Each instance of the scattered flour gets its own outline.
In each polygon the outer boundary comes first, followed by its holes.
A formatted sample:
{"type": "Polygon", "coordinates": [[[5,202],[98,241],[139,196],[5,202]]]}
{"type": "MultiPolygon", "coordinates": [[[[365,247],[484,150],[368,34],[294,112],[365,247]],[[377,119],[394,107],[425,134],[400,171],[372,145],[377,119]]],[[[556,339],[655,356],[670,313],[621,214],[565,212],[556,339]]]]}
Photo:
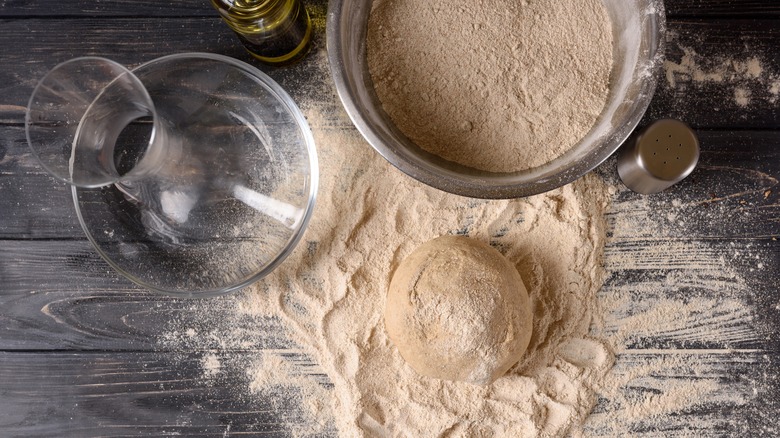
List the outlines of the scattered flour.
{"type": "MultiPolygon", "coordinates": [[[[323,183],[311,226],[291,257],[271,276],[240,294],[211,300],[186,302],[186,319],[172,321],[160,340],[171,350],[210,352],[200,359],[204,379],[238,386],[237,398],[248,396],[272,410],[292,437],[470,436],[581,436],[735,435],[747,430],[778,434],[772,414],[756,409],[772,405],[777,378],[766,352],[754,349],[777,330],[756,315],[755,305],[780,309],[777,298],[758,296],[747,273],[768,263],[766,249],[751,243],[709,239],[723,233],[710,228],[752,229],[753,203],[770,202],[772,178],[701,184],[714,191],[710,199],[703,195],[642,197],[626,191],[611,175],[591,176],[548,194],[520,200],[488,201],[457,197],[430,189],[400,174],[376,155],[353,128],[333,97],[333,105],[304,106],[319,147],[323,183]],[[420,378],[405,364],[385,336],[381,316],[387,282],[400,260],[422,242],[442,234],[466,234],[491,244],[516,264],[526,279],[537,320],[528,354],[510,373],[486,388],[420,378]],[[749,411],[735,422],[731,411],[749,411]]],[[[776,96],[780,88],[759,58],[732,62],[723,74],[687,64],[673,73],[677,86],[695,76],[697,84],[720,80],[737,85],[754,80],[776,96]]]]}
{"type": "Polygon", "coordinates": [[[764,351],[752,347],[757,341],[773,335],[772,323],[757,317],[756,302],[765,299],[745,276],[745,266],[760,265],[767,253],[752,243],[724,242],[708,238],[709,234],[723,235],[723,226],[739,232],[739,224],[749,219],[731,220],[746,203],[738,197],[753,193],[765,200],[763,184],[773,184],[758,177],[757,181],[745,180],[705,186],[726,193],[712,194],[710,202],[702,202],[700,193],[674,199],[670,193],[658,196],[638,196],[621,187],[607,217],[609,234],[605,250],[605,260],[608,278],[620,277],[631,271],[632,282],[608,282],[597,296],[605,315],[605,326],[594,328],[593,335],[608,344],[616,356],[615,365],[599,390],[603,400],[588,419],[585,429],[587,436],[657,436],[665,431],[682,436],[705,436],[729,433],[737,435],[749,430],[777,433],[774,422],[761,407],[762,402],[751,404],[752,399],[774,397],[772,386],[777,378],[764,351]],[[742,375],[754,375],[755,379],[734,378],[742,375]],[[756,186],[746,192],[740,192],[746,186],[756,186]],[[731,417],[739,409],[743,413],[731,417]]]}
{"type": "Polygon", "coordinates": [[[743,108],[749,106],[751,97],[751,91],[743,88],[737,87],[734,91],[734,98],[737,105],[743,108]]]}
{"type": "Polygon", "coordinates": [[[668,39],[683,55],[677,59],[672,56],[665,61],[665,74],[668,85],[673,89],[691,84],[698,86],[709,84],[717,84],[720,90],[732,91],[733,95],[724,97],[732,100],[739,108],[747,108],[755,104],[757,99],[765,100],[772,104],[776,103],[780,92],[780,73],[773,71],[767,67],[767,62],[758,55],[747,53],[739,57],[722,57],[710,59],[699,54],[692,48],[681,45],[677,42],[677,34],[669,33],[668,39]]]}
{"type": "Polygon", "coordinates": [[[701,65],[702,57],[691,48],[681,47],[683,54],[682,58],[677,62],[670,60],[665,61],[666,78],[671,87],[676,87],[679,81],[708,82],[723,83],[761,78],[764,71],[761,60],[755,57],[744,60],[724,59],[713,66],[708,68],[701,65]]]}
{"type": "Polygon", "coordinates": [[[778,95],[780,95],[780,79],[776,79],[769,84],[770,101],[772,103],[776,103],[778,98],[778,95]]]}
{"type": "Polygon", "coordinates": [[[201,361],[201,365],[203,369],[203,373],[205,377],[210,378],[214,377],[219,373],[221,366],[219,359],[214,353],[210,353],[205,355],[204,355],[201,361]]]}
{"type": "Polygon", "coordinates": [[[740,426],[710,408],[717,405],[733,410],[767,394],[771,369],[749,382],[735,381],[729,376],[768,366],[763,354],[743,346],[768,333],[746,302],[752,291],[738,263],[761,264],[761,249],[689,238],[703,232],[696,224],[728,221],[735,206],[716,200],[707,209],[684,198],[644,197],[630,193],[607,175],[607,184],[594,175],[545,195],[511,201],[488,201],[457,197],[420,185],[383,162],[343,120],[324,118],[332,109],[308,108],[306,112],[319,145],[324,172],[320,200],[309,230],[289,260],[264,281],[235,296],[206,302],[191,312],[199,318],[195,340],[174,323],[166,343],[197,349],[199,339],[207,348],[259,350],[254,359],[237,365],[245,371],[246,392],[268,400],[291,400],[297,407],[293,414],[282,411],[291,436],[541,436],[653,436],[664,430],[689,431],[694,436],[740,426]],[[385,288],[396,265],[421,242],[446,233],[465,234],[492,244],[517,265],[525,277],[537,319],[528,355],[510,373],[486,388],[422,378],[407,366],[387,338],[382,323],[385,288]],[[607,197],[621,200],[605,214],[607,197]],[[711,414],[684,415],[700,407],[711,414]],[[605,267],[608,283],[597,293],[603,277],[605,267]],[[603,242],[606,246],[603,263],[599,256],[603,242]],[[300,354],[308,355],[313,362],[301,362],[300,354]],[[633,281],[618,280],[629,272],[633,281]]]}
{"type": "Polygon", "coordinates": [[[292,397],[300,409],[295,414],[298,421],[290,424],[290,433],[294,436],[309,436],[318,434],[328,430],[328,422],[332,416],[328,390],[311,376],[303,373],[287,358],[281,352],[267,351],[256,361],[247,366],[247,376],[249,380],[249,391],[257,395],[269,398],[288,398],[292,397]]]}
{"type": "MultiPolygon", "coordinates": [[[[388,166],[348,125],[344,114],[331,108],[307,108],[306,112],[320,148],[324,181],[317,210],[303,241],[276,273],[241,294],[214,300],[188,301],[190,321],[172,321],[162,340],[169,349],[218,351],[221,364],[216,377],[208,355],[202,360],[204,379],[220,377],[220,385],[244,381],[242,392],[279,408],[279,420],[292,436],[429,436],[421,431],[447,431],[448,436],[637,436],[656,436],[664,430],[694,436],[753,429],[776,433],[765,411],[738,417],[754,419],[754,424],[734,423],[724,411],[752,409],[751,400],[771,400],[776,373],[765,353],[751,348],[755,341],[772,335],[774,328],[757,318],[752,306],[761,301],[746,278],[747,266],[757,269],[766,262],[763,248],[749,244],[707,239],[726,223],[736,231],[750,228],[751,203],[771,202],[771,180],[759,177],[707,185],[713,196],[640,196],[626,191],[611,173],[593,176],[548,194],[520,200],[488,201],[456,197],[422,186],[388,166]],[[420,378],[402,361],[383,331],[381,314],[386,286],[394,267],[421,242],[446,233],[465,233],[490,243],[516,263],[525,277],[538,319],[528,355],[510,373],[486,388],[420,378]],[[618,200],[605,213],[606,197],[618,200]],[[603,273],[606,268],[607,282],[597,293],[603,273]],[[232,355],[231,351],[256,351],[249,355],[232,355]],[[249,357],[245,362],[233,363],[234,357],[249,357]],[[232,367],[240,373],[228,381],[232,367]],[[603,263],[597,256],[605,243],[603,263]]],[[[765,306],[780,307],[770,296],[765,306]]]]}
{"type": "Polygon", "coordinates": [[[380,160],[354,131],[316,129],[325,125],[317,110],[306,112],[321,148],[322,168],[339,171],[324,172],[320,199],[326,200],[315,213],[302,248],[261,284],[243,296],[240,308],[249,315],[277,312],[294,331],[290,334],[313,355],[333,385],[332,408],[338,430],[344,436],[425,436],[497,434],[502,437],[535,434],[558,435],[577,432],[597,399],[592,385],[604,377],[613,359],[607,347],[587,335],[595,312],[595,294],[602,281],[600,256],[604,239],[603,217],[608,194],[606,186],[594,175],[545,195],[516,200],[490,201],[464,198],[438,191],[413,181],[380,160]],[[385,334],[382,316],[386,291],[394,268],[419,244],[443,234],[467,234],[494,246],[516,265],[526,280],[536,320],[528,352],[507,376],[486,387],[419,377],[403,360],[385,334]]]}

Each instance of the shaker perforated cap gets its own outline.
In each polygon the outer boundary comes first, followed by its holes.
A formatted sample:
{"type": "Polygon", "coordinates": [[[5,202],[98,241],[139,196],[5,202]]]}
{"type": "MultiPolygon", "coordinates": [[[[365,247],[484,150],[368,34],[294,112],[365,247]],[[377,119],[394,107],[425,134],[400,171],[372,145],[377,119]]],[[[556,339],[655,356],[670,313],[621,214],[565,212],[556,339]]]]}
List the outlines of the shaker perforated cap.
{"type": "Polygon", "coordinates": [[[688,176],[693,170],[698,162],[700,152],[698,138],[689,126],[680,121],[671,119],[663,119],[653,123],[643,130],[635,139],[624,146],[618,156],[618,172],[622,181],[629,189],[642,194],[651,194],[660,192],[670,187],[688,176]]]}

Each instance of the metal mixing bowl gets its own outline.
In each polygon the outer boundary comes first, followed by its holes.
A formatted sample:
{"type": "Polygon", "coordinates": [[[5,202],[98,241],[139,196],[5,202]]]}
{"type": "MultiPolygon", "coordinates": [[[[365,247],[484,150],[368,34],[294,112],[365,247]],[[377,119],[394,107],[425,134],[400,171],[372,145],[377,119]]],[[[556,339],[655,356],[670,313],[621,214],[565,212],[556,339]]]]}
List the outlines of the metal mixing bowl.
{"type": "Polygon", "coordinates": [[[614,63],[607,105],[592,130],[567,153],[540,167],[514,173],[492,173],[471,168],[448,161],[425,151],[400,132],[383,109],[374,89],[367,65],[366,52],[367,25],[372,4],[370,0],[330,0],[328,6],[327,29],[327,49],[331,70],[338,93],[347,112],[357,128],[371,145],[389,162],[413,178],[447,192],[478,198],[512,198],[542,193],[569,183],[589,172],[613,154],[636,127],[647,108],[655,90],[657,74],[663,60],[663,38],[665,19],[662,0],[603,0],[612,19],[614,40],[614,63]]]}

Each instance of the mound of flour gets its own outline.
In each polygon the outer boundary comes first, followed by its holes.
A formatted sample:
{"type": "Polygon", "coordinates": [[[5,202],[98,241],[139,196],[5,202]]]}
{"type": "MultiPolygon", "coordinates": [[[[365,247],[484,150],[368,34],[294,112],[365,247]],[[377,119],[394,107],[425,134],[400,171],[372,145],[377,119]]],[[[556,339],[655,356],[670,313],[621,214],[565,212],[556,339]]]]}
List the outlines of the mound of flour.
{"type": "MultiPolygon", "coordinates": [[[[243,297],[236,318],[264,316],[281,317],[295,343],[312,356],[332,384],[330,411],[325,417],[334,418],[340,436],[531,436],[537,432],[549,437],[578,429],[596,402],[595,389],[610,368],[613,358],[605,346],[588,336],[589,327],[598,315],[595,296],[603,281],[602,256],[605,234],[604,213],[609,195],[607,187],[594,174],[548,194],[514,200],[477,200],[444,193],[410,179],[386,163],[368,147],[356,131],[330,129],[318,110],[306,111],[319,145],[323,171],[320,201],[302,243],[285,263],[243,297]],[[504,377],[485,387],[421,377],[408,366],[388,339],[382,318],[390,277],[402,259],[422,243],[445,234],[466,234],[494,246],[515,265],[526,281],[534,316],[534,331],[525,357],[504,377]]],[[[323,399],[321,384],[313,377],[303,399],[323,399]]],[[[310,425],[322,425],[315,413],[310,425]]]]}
{"type": "Polygon", "coordinates": [[[590,131],[606,104],[613,61],[612,23],[601,0],[518,1],[514,0],[454,0],[429,2],[416,0],[376,0],[370,17],[367,44],[368,65],[377,94],[385,110],[403,133],[422,148],[448,160],[485,171],[512,172],[540,166],[560,156],[576,144],[590,131]]]}

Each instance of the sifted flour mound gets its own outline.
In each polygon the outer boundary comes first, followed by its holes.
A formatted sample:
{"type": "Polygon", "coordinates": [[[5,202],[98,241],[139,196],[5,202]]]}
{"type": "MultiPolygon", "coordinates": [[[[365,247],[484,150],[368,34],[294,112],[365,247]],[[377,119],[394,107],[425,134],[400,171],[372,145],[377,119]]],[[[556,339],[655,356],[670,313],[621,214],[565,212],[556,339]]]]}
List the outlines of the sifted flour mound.
{"type": "Polygon", "coordinates": [[[540,166],[565,153],[590,131],[606,104],[612,63],[612,28],[610,18],[601,0],[559,0],[555,1],[517,0],[453,0],[432,2],[415,0],[376,0],[369,21],[367,44],[368,65],[377,94],[385,109],[400,130],[422,148],[449,160],[485,171],[512,172],[540,166]]]}
{"type": "Polygon", "coordinates": [[[586,337],[594,312],[595,294],[602,282],[601,258],[605,236],[603,219],[608,195],[606,186],[594,175],[547,194],[519,200],[488,201],[458,197],[425,186],[399,173],[370,149],[355,131],[328,130],[317,110],[306,112],[320,147],[323,175],[317,210],[301,245],[272,275],[244,296],[240,308],[248,317],[266,313],[282,316],[299,344],[310,352],[332,383],[332,410],[340,436],[397,436],[401,437],[562,435],[576,431],[596,402],[595,388],[611,366],[612,356],[600,342],[586,337]],[[527,353],[508,375],[485,387],[421,377],[407,365],[387,337],[382,318],[390,277],[401,261],[421,243],[445,234],[466,234],[494,246],[514,264],[525,279],[534,315],[534,327],[527,353]]]}

